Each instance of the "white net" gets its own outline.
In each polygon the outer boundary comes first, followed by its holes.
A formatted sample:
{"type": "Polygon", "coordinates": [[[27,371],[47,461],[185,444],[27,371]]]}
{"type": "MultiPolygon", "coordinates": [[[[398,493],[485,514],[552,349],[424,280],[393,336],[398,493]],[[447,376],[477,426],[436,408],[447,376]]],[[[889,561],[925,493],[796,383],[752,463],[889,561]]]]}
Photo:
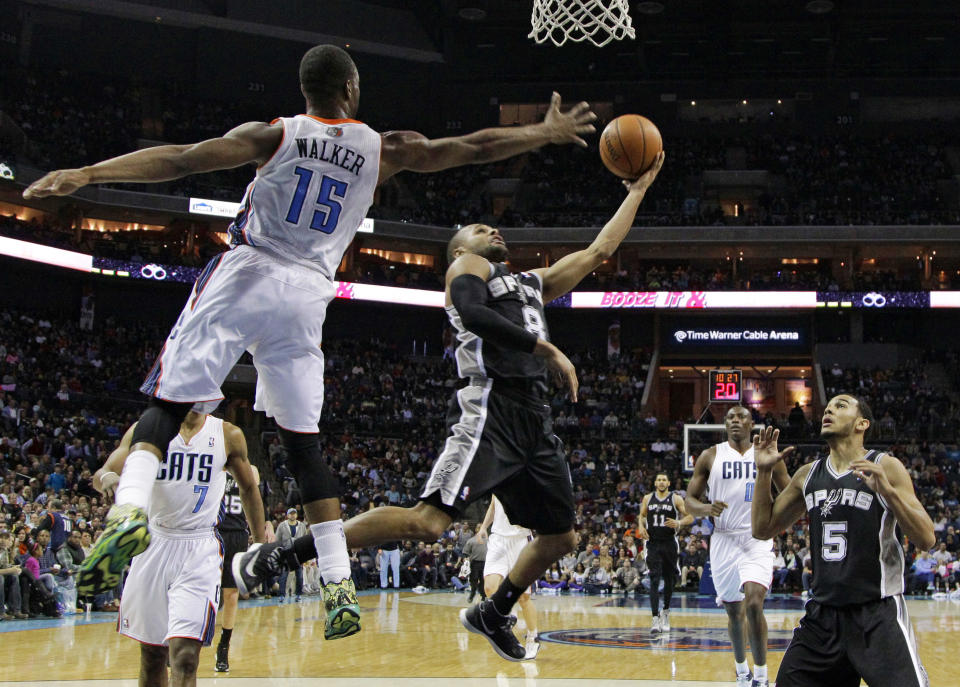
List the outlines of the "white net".
{"type": "Polygon", "coordinates": [[[575,42],[588,41],[599,47],[603,46],[614,40],[622,40],[626,38],[636,38],[629,12],[629,0],[534,0],[531,20],[532,30],[527,36],[542,44],[549,40],[557,46],[561,46],[568,40],[575,42]]]}

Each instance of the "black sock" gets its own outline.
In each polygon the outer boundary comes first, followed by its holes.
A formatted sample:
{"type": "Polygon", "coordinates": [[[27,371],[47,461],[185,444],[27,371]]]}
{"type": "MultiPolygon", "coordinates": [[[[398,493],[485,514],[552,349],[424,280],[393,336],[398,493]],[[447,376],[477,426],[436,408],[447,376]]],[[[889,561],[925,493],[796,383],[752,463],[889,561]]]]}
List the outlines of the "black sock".
{"type": "Polygon", "coordinates": [[[304,563],[317,558],[317,552],[315,546],[315,540],[311,533],[310,534],[294,539],[292,550],[296,557],[297,564],[289,569],[295,570],[304,563]]]}
{"type": "Polygon", "coordinates": [[[509,577],[505,577],[501,584],[495,592],[490,598],[498,612],[503,616],[507,616],[524,591],[524,589],[516,586],[510,581],[509,577]]]}
{"type": "Polygon", "coordinates": [[[221,639],[220,637],[219,646],[222,647],[229,647],[230,641],[232,634],[232,629],[222,628],[221,639]]]}

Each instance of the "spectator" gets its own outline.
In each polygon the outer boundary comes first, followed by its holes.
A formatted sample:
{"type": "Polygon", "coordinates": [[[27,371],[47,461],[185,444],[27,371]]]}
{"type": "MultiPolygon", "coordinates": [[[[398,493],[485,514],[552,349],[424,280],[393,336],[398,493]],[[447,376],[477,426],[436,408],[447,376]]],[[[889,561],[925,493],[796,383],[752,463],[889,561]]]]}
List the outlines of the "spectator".
{"type": "MultiPolygon", "coordinates": [[[[298,521],[298,512],[296,508],[289,508],[286,512],[286,518],[276,529],[276,541],[285,546],[290,545],[293,540],[306,534],[307,528],[304,523],[298,521]]],[[[301,566],[295,570],[295,601],[300,603],[303,592],[303,571],[301,566]]],[[[286,591],[289,571],[284,569],[279,578],[279,597],[280,603],[284,603],[286,596],[286,591]]]]}

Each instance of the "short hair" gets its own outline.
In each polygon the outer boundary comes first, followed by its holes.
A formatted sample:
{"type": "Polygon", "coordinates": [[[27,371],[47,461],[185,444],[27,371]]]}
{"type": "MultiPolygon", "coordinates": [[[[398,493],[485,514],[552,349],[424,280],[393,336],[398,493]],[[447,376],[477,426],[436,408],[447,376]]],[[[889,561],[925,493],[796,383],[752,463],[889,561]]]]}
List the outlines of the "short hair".
{"type": "Polygon", "coordinates": [[[872,432],[875,422],[874,414],[867,400],[861,396],[853,394],[848,395],[857,402],[859,415],[863,418],[869,420],[869,425],[867,429],[864,433],[864,438],[865,440],[869,438],[872,432]]]}
{"type": "Polygon", "coordinates": [[[655,474],[655,479],[662,475],[669,481],[670,481],[670,479],[669,475],[665,472],[662,471],[655,474]]]}
{"type": "Polygon", "coordinates": [[[344,84],[358,74],[356,66],[349,54],[340,47],[328,44],[315,46],[306,52],[301,60],[299,68],[299,80],[305,96],[313,104],[327,103],[338,97],[344,84]]]}
{"type": "Polygon", "coordinates": [[[461,227],[456,231],[454,235],[447,244],[446,255],[448,265],[453,263],[456,258],[454,254],[455,250],[464,242],[463,235],[463,230],[467,227],[461,227]]]}

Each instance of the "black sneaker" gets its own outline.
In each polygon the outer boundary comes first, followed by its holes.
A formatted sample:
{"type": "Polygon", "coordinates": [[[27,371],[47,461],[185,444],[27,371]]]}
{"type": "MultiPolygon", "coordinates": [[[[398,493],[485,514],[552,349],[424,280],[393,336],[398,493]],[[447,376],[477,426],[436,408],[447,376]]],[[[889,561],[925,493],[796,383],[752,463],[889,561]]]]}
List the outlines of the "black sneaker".
{"type": "Polygon", "coordinates": [[[246,552],[235,554],[231,562],[233,576],[240,594],[246,596],[260,584],[279,575],[286,569],[285,558],[292,555],[293,551],[285,552],[277,542],[263,544],[253,544],[246,552]]]}
{"type": "Polygon", "coordinates": [[[229,647],[221,645],[217,649],[215,671],[223,673],[229,672],[229,666],[228,659],[229,647]]]}
{"type": "Polygon", "coordinates": [[[506,660],[515,661],[521,661],[527,658],[526,648],[519,642],[512,629],[516,622],[516,616],[510,615],[505,617],[500,614],[491,600],[485,600],[474,606],[460,611],[460,618],[461,622],[467,630],[485,637],[491,644],[496,653],[506,660]]]}

